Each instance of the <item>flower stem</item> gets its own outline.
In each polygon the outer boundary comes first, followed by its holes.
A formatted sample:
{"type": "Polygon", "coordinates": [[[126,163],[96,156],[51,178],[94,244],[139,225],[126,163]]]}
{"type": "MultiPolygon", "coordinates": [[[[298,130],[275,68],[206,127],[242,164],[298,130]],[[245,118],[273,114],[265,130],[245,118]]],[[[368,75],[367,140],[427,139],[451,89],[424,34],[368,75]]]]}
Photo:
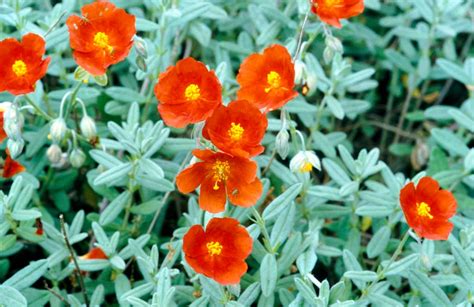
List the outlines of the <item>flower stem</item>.
{"type": "Polygon", "coordinates": [[[47,120],[52,120],[52,117],[40,108],[29,96],[25,95],[23,96],[29,105],[32,106],[37,113],[47,120]]]}
{"type": "Polygon", "coordinates": [[[409,236],[409,228],[405,233],[397,248],[394,253],[390,259],[388,264],[386,265],[384,269],[377,274],[377,278],[373,281],[362,291],[363,293],[361,297],[362,298],[366,297],[369,293],[371,288],[378,282],[382,279],[384,278],[384,274],[388,271],[389,267],[393,264],[396,258],[400,255],[405,244],[409,236]]]}
{"type": "Polygon", "coordinates": [[[252,207],[252,211],[254,215],[256,222],[256,223],[259,227],[264,238],[264,245],[268,252],[272,254],[274,254],[275,253],[272,246],[271,245],[270,241],[270,237],[267,230],[265,226],[265,223],[262,217],[259,212],[254,208],[256,207],[252,207]]]}

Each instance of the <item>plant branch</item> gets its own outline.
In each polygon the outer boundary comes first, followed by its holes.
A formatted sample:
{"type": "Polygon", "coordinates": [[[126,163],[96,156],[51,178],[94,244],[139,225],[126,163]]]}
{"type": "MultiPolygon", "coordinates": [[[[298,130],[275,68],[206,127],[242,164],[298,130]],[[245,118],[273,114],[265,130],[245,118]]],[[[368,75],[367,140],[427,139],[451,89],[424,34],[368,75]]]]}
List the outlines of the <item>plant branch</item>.
{"type": "Polygon", "coordinates": [[[89,306],[89,302],[83,278],[80,271],[76,256],[68,238],[67,232],[65,226],[64,217],[62,213],[60,216],[60,220],[61,230],[66,244],[69,251],[75,267],[76,269],[75,273],[76,277],[79,281],[81,289],[82,294],[84,299],[85,306],[89,306]]]}

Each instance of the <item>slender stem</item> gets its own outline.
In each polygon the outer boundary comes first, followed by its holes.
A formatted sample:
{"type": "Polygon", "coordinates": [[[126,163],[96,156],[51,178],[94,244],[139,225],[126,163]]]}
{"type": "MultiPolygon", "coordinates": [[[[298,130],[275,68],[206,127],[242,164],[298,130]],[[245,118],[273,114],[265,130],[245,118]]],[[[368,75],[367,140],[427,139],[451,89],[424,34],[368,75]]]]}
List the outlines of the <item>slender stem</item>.
{"type": "Polygon", "coordinates": [[[40,108],[29,96],[25,95],[22,97],[24,97],[28,104],[34,108],[37,113],[47,120],[52,120],[52,117],[40,108]]]}
{"type": "Polygon", "coordinates": [[[52,32],[57,25],[58,25],[62,18],[66,13],[66,11],[63,11],[57,20],[54,22],[43,36],[45,37],[52,32]]]}
{"type": "Polygon", "coordinates": [[[70,305],[67,301],[67,300],[54,290],[48,286],[47,282],[45,280],[44,283],[45,289],[46,289],[52,294],[55,296],[67,306],[71,306],[70,305]]]}
{"type": "Polygon", "coordinates": [[[272,154],[270,158],[268,163],[264,169],[261,174],[262,177],[268,172],[271,166],[271,165],[276,157],[277,150],[276,147],[275,147],[272,152],[272,154]]]}
{"type": "Polygon", "coordinates": [[[383,270],[378,273],[377,276],[376,280],[375,280],[369,284],[367,288],[363,290],[363,293],[361,297],[362,298],[368,295],[370,291],[371,288],[378,282],[382,279],[384,278],[384,274],[388,271],[389,267],[393,264],[396,258],[400,255],[407,240],[409,236],[409,228],[405,233],[397,248],[388,263],[383,270]]]}
{"type": "MultiPolygon", "coordinates": [[[[157,210],[150,224],[146,233],[149,234],[151,233],[158,219],[161,210],[157,210]]],[[[191,153],[188,153],[187,155],[181,164],[179,169],[178,172],[179,173],[184,167],[187,164],[191,157],[191,153]]],[[[173,191],[168,191],[164,196],[161,202],[163,206],[167,201],[168,199],[172,192],[173,191]]],[[[173,180],[173,184],[175,184],[176,180],[176,175],[175,178],[173,180]]]]}
{"type": "Polygon", "coordinates": [[[72,92],[70,102],[71,103],[67,104],[65,115],[64,113],[63,115],[65,120],[68,117],[69,113],[74,106],[76,101],[77,95],[83,83],[84,82],[78,82],[72,92]]]}
{"type": "Polygon", "coordinates": [[[60,216],[60,222],[61,228],[65,242],[69,251],[75,267],[76,268],[75,273],[76,277],[79,281],[81,289],[81,291],[83,295],[84,302],[86,306],[89,306],[89,302],[83,278],[78,264],[76,256],[68,238],[65,226],[64,217],[62,213],[60,216]]]}
{"type": "MultiPolygon", "coordinates": [[[[397,127],[397,131],[402,131],[403,126],[410,104],[413,94],[416,88],[415,85],[411,86],[409,84],[409,90],[407,95],[403,104],[402,110],[399,121],[397,127]]],[[[396,144],[399,140],[401,135],[397,132],[396,133],[392,144],[396,144]]]]}
{"type": "Polygon", "coordinates": [[[297,48],[294,55],[293,60],[294,61],[297,59],[299,54],[301,50],[303,36],[304,34],[304,30],[311,10],[311,6],[306,13],[302,24],[300,32],[298,36],[297,48]]]}
{"type": "Polygon", "coordinates": [[[268,252],[272,254],[274,254],[275,253],[272,246],[271,245],[270,241],[270,237],[267,230],[265,226],[265,223],[262,217],[259,212],[254,208],[256,207],[252,207],[252,213],[253,213],[256,220],[257,225],[258,225],[264,237],[264,245],[268,252]]]}

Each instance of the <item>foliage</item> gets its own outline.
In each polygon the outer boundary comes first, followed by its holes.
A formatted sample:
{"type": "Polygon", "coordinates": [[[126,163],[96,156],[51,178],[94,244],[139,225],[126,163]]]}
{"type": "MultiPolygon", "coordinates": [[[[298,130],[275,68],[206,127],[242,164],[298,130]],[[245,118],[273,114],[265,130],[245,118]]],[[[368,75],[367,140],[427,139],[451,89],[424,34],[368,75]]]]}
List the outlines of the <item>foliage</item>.
{"type": "Polygon", "coordinates": [[[137,38],[127,60],[111,67],[105,75],[91,78],[73,62],[65,20],[86,2],[81,0],[54,1],[0,0],[0,38],[19,37],[30,31],[45,36],[47,53],[52,59],[46,77],[39,81],[28,99],[0,92],[0,101],[13,101],[24,118],[23,132],[7,147],[28,170],[11,180],[2,180],[0,199],[0,306],[84,305],[86,295],[90,305],[153,306],[251,306],[351,306],[355,305],[394,306],[410,305],[469,306],[474,302],[474,115],[473,0],[366,0],[364,14],[344,22],[340,30],[321,23],[309,10],[309,1],[133,0],[112,1],[136,16],[137,38]],[[275,43],[283,44],[295,56],[302,30],[302,47],[295,62],[299,95],[281,110],[268,113],[269,124],[263,143],[267,151],[256,158],[264,192],[252,209],[227,205],[225,213],[211,214],[199,209],[196,194],[184,195],[175,189],[175,176],[190,163],[191,152],[200,141],[199,126],[180,129],[166,127],[158,116],[153,88],[160,72],[189,55],[214,69],[223,86],[224,102],[234,101],[237,88],[235,77],[240,64],[246,57],[275,43]],[[248,272],[237,285],[223,286],[191,270],[182,257],[182,237],[193,224],[206,224],[214,216],[236,217],[254,239],[248,272]],[[410,232],[399,203],[399,191],[410,179],[415,182],[427,174],[437,180],[443,188],[451,190],[459,203],[452,233],[447,241],[421,240],[410,232]],[[321,170],[303,174],[290,171],[290,160],[302,150],[314,150],[322,161],[321,170]],[[53,151],[51,124],[63,113],[67,130],[53,151]],[[93,247],[101,247],[107,259],[84,259],[76,256],[86,254],[93,247]],[[88,127],[84,117],[97,126],[97,139],[88,127]],[[49,116],[43,117],[27,104],[32,103],[49,116]],[[71,250],[78,263],[80,273],[71,259],[71,250]],[[38,232],[40,220],[45,234],[38,232]]]}

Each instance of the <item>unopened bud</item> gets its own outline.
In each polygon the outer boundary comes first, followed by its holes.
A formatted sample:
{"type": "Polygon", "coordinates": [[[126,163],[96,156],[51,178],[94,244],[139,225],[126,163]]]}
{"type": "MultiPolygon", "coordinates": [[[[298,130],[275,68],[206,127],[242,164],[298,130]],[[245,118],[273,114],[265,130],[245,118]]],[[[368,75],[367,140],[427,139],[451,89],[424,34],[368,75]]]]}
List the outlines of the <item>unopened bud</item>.
{"type": "Polygon", "coordinates": [[[24,147],[24,140],[22,139],[12,140],[14,139],[8,139],[7,146],[11,158],[15,160],[22,152],[24,147]]]}
{"type": "Polygon", "coordinates": [[[335,52],[332,48],[326,47],[323,52],[323,58],[325,62],[325,63],[329,64],[332,60],[335,54],[335,52]]]}
{"type": "Polygon", "coordinates": [[[47,150],[46,154],[49,161],[53,164],[58,164],[61,160],[62,156],[62,152],[60,147],[56,144],[52,144],[47,150]]]}
{"type": "Polygon", "coordinates": [[[137,66],[141,71],[146,72],[147,70],[147,65],[145,60],[142,56],[138,55],[136,59],[136,64],[137,66]]]}
{"type": "Polygon", "coordinates": [[[95,122],[92,118],[87,115],[85,115],[82,119],[80,123],[80,129],[83,136],[90,140],[94,139],[97,135],[97,131],[95,122]]]}
{"type": "Polygon", "coordinates": [[[53,141],[57,143],[61,142],[65,136],[67,132],[67,127],[65,122],[63,118],[56,118],[52,123],[50,129],[50,134],[53,141]]]}
{"type": "Polygon", "coordinates": [[[305,75],[306,67],[304,62],[300,60],[296,60],[294,65],[295,73],[295,84],[302,84],[304,80],[305,75]]]}
{"type": "Polygon", "coordinates": [[[86,157],[83,151],[79,149],[73,149],[69,157],[69,160],[72,166],[76,168],[78,168],[82,166],[84,164],[86,157]]]}
{"type": "Polygon", "coordinates": [[[16,106],[9,102],[5,102],[0,104],[0,112],[3,112],[4,126],[4,130],[8,137],[12,139],[18,140],[22,138],[21,133],[23,127],[24,121],[23,117],[16,106]]]}
{"type": "Polygon", "coordinates": [[[343,47],[341,41],[337,38],[333,36],[327,36],[325,42],[327,47],[331,49],[336,53],[342,53],[343,51],[343,47]]]}
{"type": "Polygon", "coordinates": [[[136,37],[134,41],[134,44],[138,54],[144,58],[147,58],[148,56],[146,44],[146,42],[142,39],[138,37],[136,37]]]}
{"type": "Polygon", "coordinates": [[[279,133],[277,134],[275,143],[276,149],[281,158],[285,160],[288,155],[289,151],[289,134],[287,130],[285,129],[281,129],[279,133]]]}

